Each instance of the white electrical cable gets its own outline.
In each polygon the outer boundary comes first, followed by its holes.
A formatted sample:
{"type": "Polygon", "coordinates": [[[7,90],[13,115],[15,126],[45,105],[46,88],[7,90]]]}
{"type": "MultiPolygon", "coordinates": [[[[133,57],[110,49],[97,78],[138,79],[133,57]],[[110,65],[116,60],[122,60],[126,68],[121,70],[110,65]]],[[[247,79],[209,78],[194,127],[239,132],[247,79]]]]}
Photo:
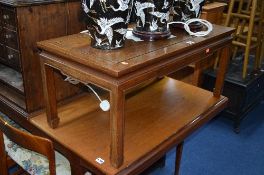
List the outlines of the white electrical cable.
{"type": "Polygon", "coordinates": [[[80,81],[67,75],[62,72],[61,73],[67,77],[63,80],[66,81],[67,81],[75,85],[76,85],[81,82],[82,83],[90,89],[96,96],[99,100],[100,101],[100,105],[99,105],[102,110],[105,111],[109,111],[110,109],[110,103],[106,100],[102,100],[95,90],[88,84],[80,81]]]}
{"type": "Polygon", "coordinates": [[[208,21],[203,19],[195,18],[191,18],[193,19],[190,19],[185,22],[169,22],[168,24],[168,28],[170,24],[183,24],[184,26],[184,28],[190,35],[200,37],[208,35],[213,29],[213,28],[212,24],[208,21]],[[207,31],[192,32],[189,26],[189,25],[194,22],[199,22],[206,26],[207,27],[207,31]]]}
{"type": "Polygon", "coordinates": [[[86,84],[84,85],[87,86],[96,96],[99,100],[100,102],[100,108],[104,111],[109,111],[110,107],[110,103],[106,100],[101,100],[100,96],[97,94],[97,93],[90,85],[86,84]]]}
{"type": "Polygon", "coordinates": [[[97,93],[90,85],[86,84],[84,85],[87,86],[96,96],[99,100],[101,103],[102,101],[100,97],[97,93]]]}

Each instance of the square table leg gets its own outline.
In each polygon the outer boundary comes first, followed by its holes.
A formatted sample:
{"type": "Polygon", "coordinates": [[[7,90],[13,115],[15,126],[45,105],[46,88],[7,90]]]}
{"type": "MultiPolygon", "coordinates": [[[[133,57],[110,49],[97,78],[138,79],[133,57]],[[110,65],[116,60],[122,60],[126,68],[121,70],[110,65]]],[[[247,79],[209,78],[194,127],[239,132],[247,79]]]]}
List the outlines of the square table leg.
{"type": "Polygon", "coordinates": [[[110,138],[111,136],[110,145],[110,155],[111,165],[117,168],[121,166],[123,163],[124,155],[124,122],[125,94],[123,90],[116,87],[111,90],[110,95],[110,102],[111,106],[110,111],[110,138]]]}
{"type": "Polygon", "coordinates": [[[54,69],[51,67],[41,62],[42,70],[42,76],[44,95],[46,103],[47,122],[51,128],[57,128],[60,120],[57,113],[57,107],[56,92],[54,76],[54,69]]]}
{"type": "Polygon", "coordinates": [[[219,62],[219,66],[217,72],[217,76],[214,91],[213,93],[215,97],[220,97],[223,88],[225,76],[227,69],[228,63],[229,65],[230,53],[230,45],[224,47],[220,53],[219,62]]]}
{"type": "Polygon", "coordinates": [[[181,143],[177,145],[176,150],[175,165],[175,170],[174,175],[179,175],[180,166],[182,154],[184,142],[181,142],[181,143]]]}

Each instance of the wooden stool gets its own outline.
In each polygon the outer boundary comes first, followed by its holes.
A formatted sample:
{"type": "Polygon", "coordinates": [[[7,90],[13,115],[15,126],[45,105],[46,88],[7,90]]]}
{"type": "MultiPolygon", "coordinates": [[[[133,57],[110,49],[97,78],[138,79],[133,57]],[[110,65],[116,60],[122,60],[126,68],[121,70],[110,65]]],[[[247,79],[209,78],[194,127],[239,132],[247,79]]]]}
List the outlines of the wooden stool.
{"type": "Polygon", "coordinates": [[[237,30],[236,32],[232,43],[236,46],[234,51],[233,58],[234,58],[238,49],[238,47],[241,47],[245,49],[244,61],[243,68],[243,78],[245,78],[247,74],[247,70],[248,62],[250,51],[251,49],[256,48],[255,67],[257,69],[260,65],[260,56],[261,48],[260,50],[261,40],[259,36],[263,35],[262,34],[262,30],[261,27],[262,23],[261,16],[263,16],[263,8],[264,4],[260,1],[262,0],[231,0],[230,2],[225,24],[226,26],[230,26],[231,24],[231,20],[233,17],[233,26],[238,29],[237,30]],[[256,24],[258,27],[258,31],[257,35],[253,35],[254,27],[256,24]],[[238,11],[234,12],[234,2],[238,1],[238,5],[237,10],[238,11]]]}

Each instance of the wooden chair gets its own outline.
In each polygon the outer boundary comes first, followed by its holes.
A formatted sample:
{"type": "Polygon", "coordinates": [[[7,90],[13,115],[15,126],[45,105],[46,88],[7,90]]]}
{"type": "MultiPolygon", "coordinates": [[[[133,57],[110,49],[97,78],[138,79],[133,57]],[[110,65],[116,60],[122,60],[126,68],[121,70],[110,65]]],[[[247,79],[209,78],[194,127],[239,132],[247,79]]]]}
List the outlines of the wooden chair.
{"type": "Polygon", "coordinates": [[[56,175],[56,170],[58,175],[70,175],[71,173],[70,163],[68,162],[66,158],[57,152],[54,152],[53,143],[49,140],[41,137],[35,136],[27,132],[21,128],[17,129],[19,125],[17,125],[8,118],[5,118],[5,121],[0,115],[0,175],[8,175],[8,166],[9,162],[8,157],[9,157],[19,165],[27,172],[30,174],[36,174],[40,175],[45,174],[56,175]]]}
{"type": "Polygon", "coordinates": [[[251,49],[256,49],[255,64],[255,68],[258,68],[260,65],[260,55],[261,39],[260,35],[262,34],[262,29],[263,21],[261,20],[263,12],[263,5],[264,7],[262,0],[230,0],[228,11],[225,24],[226,26],[230,26],[234,25],[232,26],[238,29],[237,30],[234,36],[233,43],[235,47],[233,57],[234,58],[237,52],[238,48],[239,47],[244,49],[245,53],[244,58],[243,69],[243,73],[242,77],[245,78],[247,74],[247,68],[249,60],[249,57],[251,49]],[[256,35],[254,35],[254,27],[255,27],[257,26],[258,31],[256,35]],[[238,6],[234,12],[234,7],[235,2],[237,2],[238,6]]]}

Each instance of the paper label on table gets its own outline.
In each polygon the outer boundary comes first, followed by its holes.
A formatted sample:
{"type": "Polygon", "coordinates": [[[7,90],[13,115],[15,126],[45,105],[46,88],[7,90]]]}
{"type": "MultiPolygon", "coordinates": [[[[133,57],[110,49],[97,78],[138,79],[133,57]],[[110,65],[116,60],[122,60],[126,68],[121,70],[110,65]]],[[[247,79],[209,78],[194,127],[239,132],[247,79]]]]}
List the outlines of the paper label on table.
{"type": "Polygon", "coordinates": [[[96,161],[97,163],[102,164],[104,163],[104,160],[101,158],[97,158],[96,161]]]}

